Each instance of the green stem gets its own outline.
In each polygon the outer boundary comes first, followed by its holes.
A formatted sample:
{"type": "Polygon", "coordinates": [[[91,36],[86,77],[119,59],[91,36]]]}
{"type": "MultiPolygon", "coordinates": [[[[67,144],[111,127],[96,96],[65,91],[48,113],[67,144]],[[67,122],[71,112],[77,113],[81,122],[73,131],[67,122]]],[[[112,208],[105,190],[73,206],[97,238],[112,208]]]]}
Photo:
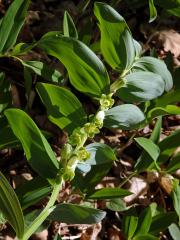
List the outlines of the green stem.
{"type": "Polygon", "coordinates": [[[38,228],[45,220],[50,214],[54,209],[54,207],[53,207],[59,193],[59,191],[62,185],[63,181],[61,178],[61,181],[57,183],[55,183],[51,196],[48,203],[44,209],[40,214],[33,222],[25,231],[24,235],[23,236],[20,240],[28,240],[30,237],[38,228]]]}

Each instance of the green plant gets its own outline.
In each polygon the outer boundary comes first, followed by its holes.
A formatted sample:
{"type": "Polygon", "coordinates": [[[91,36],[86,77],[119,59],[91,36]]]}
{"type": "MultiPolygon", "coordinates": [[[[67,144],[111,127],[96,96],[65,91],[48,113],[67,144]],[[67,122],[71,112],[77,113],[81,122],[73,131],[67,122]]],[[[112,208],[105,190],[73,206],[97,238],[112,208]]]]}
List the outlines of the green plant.
{"type": "MultiPolygon", "coordinates": [[[[15,59],[21,63],[24,68],[24,74],[27,103],[25,111],[11,107],[11,102],[8,84],[2,72],[0,76],[0,85],[2,90],[0,106],[1,111],[0,126],[4,137],[0,141],[0,148],[11,147],[22,147],[29,163],[38,176],[21,188],[15,193],[3,174],[0,175],[0,209],[4,219],[8,221],[15,231],[18,239],[27,240],[45,220],[50,222],[55,220],[70,223],[83,223],[90,224],[100,222],[105,216],[105,212],[88,206],[68,203],[55,204],[57,197],[64,183],[71,181],[74,188],[79,191],[81,198],[85,201],[101,199],[115,199],[127,196],[132,193],[122,188],[107,188],[96,190],[95,187],[108,172],[116,158],[115,151],[105,144],[93,142],[87,145],[87,140],[92,139],[99,133],[103,127],[110,128],[119,128],[123,130],[130,130],[145,127],[153,118],[169,114],[179,114],[180,110],[175,104],[178,100],[178,89],[173,89],[173,82],[172,77],[164,62],[152,57],[141,57],[141,45],[132,36],[130,30],[123,17],[107,4],[96,2],[94,6],[94,13],[98,21],[101,34],[100,45],[100,52],[109,66],[118,76],[114,82],[110,81],[110,77],[104,64],[94,52],[82,42],[78,40],[78,33],[70,15],[66,12],[64,16],[63,32],[48,32],[39,41],[32,44],[19,43],[14,46],[17,36],[24,21],[29,3],[29,1],[23,1],[15,0],[2,20],[0,28],[0,50],[1,56],[15,59]],[[50,121],[68,133],[68,140],[61,150],[61,158],[59,162],[44,134],[26,112],[31,106],[32,73],[39,75],[50,83],[37,82],[36,91],[47,110],[47,114],[50,121]],[[63,86],[64,80],[62,74],[39,61],[23,61],[21,56],[35,47],[40,48],[47,54],[59,59],[66,69],[69,77],[65,76],[76,90],[86,95],[96,103],[97,111],[88,116],[78,98],[69,90],[63,86]],[[28,217],[23,215],[23,211],[45,196],[52,192],[46,206],[40,213],[36,212],[30,216],[32,222],[28,227],[25,222],[28,217]],[[118,106],[115,102],[114,97],[121,99],[125,103],[118,106]]],[[[142,138],[135,138],[136,142],[144,149],[135,166],[135,173],[139,174],[143,171],[157,171],[161,173],[161,164],[167,161],[172,156],[169,164],[165,172],[169,173],[180,167],[177,157],[172,154],[177,147],[177,141],[171,139],[179,139],[179,131],[159,143],[161,125],[158,121],[150,139],[142,138]]],[[[179,188],[176,184],[173,191],[174,206],[176,213],[161,213],[157,215],[151,212],[151,207],[144,210],[138,218],[131,208],[128,214],[123,220],[124,232],[128,239],[157,239],[156,235],[158,231],[168,227],[171,223],[176,222],[179,215],[179,188]],[[153,228],[159,219],[163,219],[166,215],[170,216],[171,221],[158,230],[153,228]],[[144,219],[150,225],[146,229],[141,223],[144,219]]]]}

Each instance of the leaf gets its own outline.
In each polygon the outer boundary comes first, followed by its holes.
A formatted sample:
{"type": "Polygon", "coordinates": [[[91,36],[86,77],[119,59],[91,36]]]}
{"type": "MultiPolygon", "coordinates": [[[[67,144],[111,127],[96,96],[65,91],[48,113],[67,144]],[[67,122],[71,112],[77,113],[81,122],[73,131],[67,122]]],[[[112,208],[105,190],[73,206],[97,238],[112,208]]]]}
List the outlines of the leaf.
{"type": "Polygon", "coordinates": [[[180,186],[178,185],[176,185],[173,190],[172,192],[172,196],[174,208],[177,214],[179,219],[179,224],[180,222],[180,186]]]}
{"type": "Polygon", "coordinates": [[[12,102],[11,97],[10,86],[9,82],[5,79],[5,74],[2,72],[0,72],[0,113],[6,108],[10,105],[11,105],[11,100],[12,102]]]}
{"type": "Polygon", "coordinates": [[[0,28],[0,52],[5,52],[15,44],[17,37],[25,20],[26,15],[30,0],[23,0],[25,1],[19,0],[15,0],[11,5],[7,11],[5,15],[2,20],[0,28]]]}
{"type": "Polygon", "coordinates": [[[63,30],[64,36],[71,37],[78,39],[78,33],[77,31],[74,23],[73,20],[70,15],[67,11],[65,11],[63,21],[63,30]]]}
{"type": "Polygon", "coordinates": [[[12,131],[12,129],[8,126],[4,126],[6,127],[0,128],[1,129],[0,132],[2,137],[3,135],[3,138],[0,138],[0,149],[11,148],[15,146],[19,145],[19,141],[18,140],[12,131]]]}
{"type": "Polygon", "coordinates": [[[99,97],[103,94],[109,93],[109,77],[107,72],[103,64],[100,60],[86,45],[79,41],[73,38],[62,36],[57,34],[57,32],[53,32],[45,35],[40,41],[38,45],[41,48],[48,54],[57,58],[64,64],[68,72],[71,84],[78,90],[88,95],[95,97],[99,97]]]}
{"type": "Polygon", "coordinates": [[[65,204],[58,204],[48,218],[49,219],[53,221],[58,221],[63,222],[69,224],[94,224],[99,222],[105,217],[106,213],[103,211],[96,209],[80,205],[63,203],[65,204]]]}
{"type": "Polygon", "coordinates": [[[147,118],[149,122],[154,118],[158,116],[171,115],[179,115],[180,113],[180,107],[173,105],[168,105],[164,107],[157,107],[153,108],[148,112],[147,117],[147,118]]]}
{"type": "Polygon", "coordinates": [[[143,210],[139,216],[138,224],[135,234],[135,240],[137,236],[139,236],[143,235],[148,234],[151,224],[152,220],[152,216],[151,209],[152,208],[148,207],[147,208],[143,210]]]}
{"type": "Polygon", "coordinates": [[[170,234],[173,239],[174,240],[179,240],[180,233],[180,229],[177,225],[173,223],[174,224],[171,224],[168,228],[170,234]]]}
{"type": "Polygon", "coordinates": [[[107,62],[111,67],[115,69],[119,69],[121,71],[130,69],[134,61],[135,57],[135,50],[134,43],[130,30],[123,17],[110,6],[104,3],[100,2],[96,2],[94,5],[94,13],[99,22],[99,27],[101,31],[101,50],[104,57],[107,62]]]}
{"type": "Polygon", "coordinates": [[[156,107],[167,107],[165,106],[169,105],[173,103],[176,103],[180,101],[180,89],[175,89],[177,90],[173,90],[167,93],[155,100],[156,107]]]}
{"type": "Polygon", "coordinates": [[[160,155],[158,159],[159,164],[160,163],[164,162],[163,163],[167,161],[174,152],[175,151],[178,146],[179,148],[180,136],[180,130],[175,130],[177,131],[171,132],[173,133],[161,141],[158,145],[160,149],[161,154],[160,155]]]}
{"type": "Polygon", "coordinates": [[[124,201],[120,198],[114,198],[116,199],[111,199],[110,201],[106,203],[106,207],[111,210],[114,211],[121,211],[119,212],[125,211],[129,208],[127,207],[126,206],[126,205],[124,201]]]}
{"type": "Polygon", "coordinates": [[[41,176],[45,178],[55,178],[58,171],[59,166],[54,153],[53,152],[49,144],[34,122],[26,113],[19,109],[7,109],[4,114],[6,116],[15,136],[18,138],[21,143],[25,153],[28,161],[32,168],[41,176]]]}
{"type": "Polygon", "coordinates": [[[155,144],[154,144],[152,140],[142,137],[138,137],[140,138],[134,138],[135,141],[150,155],[154,162],[156,162],[157,159],[160,153],[160,151],[159,147],[155,144]]]}
{"type": "Polygon", "coordinates": [[[47,110],[48,116],[50,120],[51,121],[63,130],[65,128],[68,132],[72,132],[72,130],[78,127],[82,126],[86,123],[86,119],[87,117],[83,109],[82,105],[73,93],[71,93],[68,89],[50,84],[40,83],[39,82],[36,86],[37,91],[41,99],[47,110]]]}
{"type": "Polygon", "coordinates": [[[150,16],[149,23],[153,22],[157,17],[157,11],[155,7],[154,2],[153,0],[149,0],[149,4],[150,16]]]}
{"type": "Polygon", "coordinates": [[[48,182],[48,181],[39,176],[35,178],[34,178],[30,181],[26,182],[18,187],[17,186],[16,193],[17,195],[19,200],[22,207],[22,209],[26,209],[28,207],[33,205],[39,201],[43,198],[47,196],[52,190],[52,188],[48,182]]]}
{"type": "Polygon", "coordinates": [[[159,234],[159,232],[161,232],[166,229],[167,229],[169,225],[170,225],[174,222],[176,222],[177,218],[177,216],[175,212],[168,212],[166,213],[161,213],[157,215],[154,218],[153,216],[152,223],[150,229],[150,233],[155,234],[159,234]]]}
{"type": "Polygon", "coordinates": [[[172,157],[166,169],[166,172],[169,173],[173,173],[177,170],[180,169],[180,153],[177,153],[176,155],[172,157]]]}
{"type": "MultiPolygon", "coordinates": [[[[135,169],[139,172],[144,171],[142,170],[146,170],[150,168],[152,167],[150,166],[154,167],[154,164],[152,164],[153,160],[149,154],[145,151],[144,150],[138,159],[135,165],[135,169]]],[[[160,138],[162,123],[162,117],[159,117],[157,120],[156,124],[154,128],[150,137],[150,140],[156,144],[158,144],[160,138]]]]}
{"type": "Polygon", "coordinates": [[[150,234],[142,234],[144,235],[139,235],[133,238],[133,240],[159,240],[159,238],[154,236],[150,234]]]}
{"type": "Polygon", "coordinates": [[[148,101],[156,98],[161,95],[164,91],[164,82],[160,76],[154,73],[150,72],[144,72],[140,71],[142,72],[135,72],[131,73],[125,77],[124,82],[125,80],[125,84],[117,91],[117,96],[123,100],[127,102],[135,102],[148,101]]]}
{"type": "Polygon", "coordinates": [[[95,191],[91,194],[87,194],[86,197],[86,199],[111,199],[120,197],[124,197],[130,195],[132,195],[130,194],[132,193],[127,190],[120,188],[102,188],[104,189],[100,189],[95,191]]]}
{"type": "Polygon", "coordinates": [[[0,209],[5,219],[8,221],[15,231],[18,238],[20,238],[23,236],[24,230],[24,220],[22,210],[19,203],[18,199],[14,191],[2,173],[0,171],[0,209]]]}
{"type": "Polygon", "coordinates": [[[124,233],[124,234],[127,238],[127,240],[131,240],[136,230],[138,223],[138,218],[137,214],[134,209],[133,207],[132,209],[130,209],[127,213],[126,211],[126,215],[124,215],[122,223],[122,230],[124,233]]]}
{"type": "Polygon", "coordinates": [[[166,65],[163,61],[153,57],[145,56],[140,58],[135,62],[134,66],[136,69],[136,67],[141,70],[147,71],[160,75],[164,81],[165,85],[165,89],[166,91],[170,91],[170,88],[171,90],[173,86],[173,82],[171,74],[168,69],[166,65]]]}
{"type": "Polygon", "coordinates": [[[61,236],[58,234],[57,233],[53,240],[62,240],[61,236]]]}
{"type": "Polygon", "coordinates": [[[145,120],[145,117],[142,111],[136,106],[132,104],[124,104],[112,108],[109,110],[105,112],[104,126],[110,128],[119,128],[124,130],[128,130],[136,128],[145,120]]]}
{"type": "Polygon", "coordinates": [[[93,191],[93,189],[109,171],[112,166],[113,161],[116,160],[116,156],[112,149],[108,146],[106,144],[98,143],[93,143],[86,146],[86,150],[90,153],[90,158],[86,160],[86,166],[90,166],[88,172],[85,171],[86,175],[81,174],[77,172],[73,181],[73,184],[79,189],[83,192],[87,193],[93,191]],[[101,171],[98,170],[101,169],[101,171]]]}
{"type": "Polygon", "coordinates": [[[42,62],[38,61],[23,61],[21,60],[22,65],[29,69],[33,72],[47,80],[47,81],[57,83],[61,83],[63,80],[63,78],[60,72],[59,71],[49,67],[49,66],[42,62]]]}

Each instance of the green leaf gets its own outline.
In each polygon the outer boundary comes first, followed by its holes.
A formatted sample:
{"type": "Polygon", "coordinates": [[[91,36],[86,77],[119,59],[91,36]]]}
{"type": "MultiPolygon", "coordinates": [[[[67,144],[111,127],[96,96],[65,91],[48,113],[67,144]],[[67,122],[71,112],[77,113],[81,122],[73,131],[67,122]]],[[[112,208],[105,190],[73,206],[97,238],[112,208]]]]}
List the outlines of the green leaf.
{"type": "Polygon", "coordinates": [[[174,224],[171,224],[168,228],[170,234],[173,239],[174,240],[179,240],[180,233],[180,229],[177,225],[173,223],[174,224]]]}
{"type": "Polygon", "coordinates": [[[153,217],[152,222],[150,229],[150,233],[155,234],[159,234],[159,232],[161,232],[166,229],[167,229],[169,225],[170,225],[174,222],[176,222],[177,218],[177,216],[175,212],[168,212],[166,213],[161,213],[153,217]]]}
{"type": "Polygon", "coordinates": [[[135,141],[150,155],[154,162],[156,162],[157,159],[160,153],[160,151],[159,147],[155,144],[154,144],[152,140],[142,137],[138,137],[140,138],[134,138],[135,141]]]}
{"type": "Polygon", "coordinates": [[[177,214],[179,219],[179,224],[180,222],[180,186],[178,185],[176,185],[173,190],[172,193],[173,202],[174,208],[177,214]]]}
{"type": "Polygon", "coordinates": [[[175,151],[178,146],[179,148],[180,136],[180,130],[177,130],[175,131],[170,135],[161,141],[158,145],[160,149],[161,154],[160,155],[158,159],[158,161],[159,163],[164,162],[166,162],[174,152],[175,151]]]}
{"type": "Polygon", "coordinates": [[[125,77],[124,82],[125,80],[125,83],[117,92],[118,97],[127,102],[138,102],[151,100],[156,98],[161,95],[164,91],[164,82],[161,77],[157,74],[150,72],[146,72],[140,71],[142,72],[135,72],[131,73],[125,77]]]}
{"type": "Polygon", "coordinates": [[[63,80],[63,78],[60,72],[59,71],[54,69],[55,68],[50,68],[49,66],[42,62],[38,61],[23,61],[21,60],[22,65],[29,69],[33,72],[50,82],[59,83],[61,83],[63,80]]]}
{"type": "Polygon", "coordinates": [[[57,233],[53,240],[62,240],[61,236],[58,234],[57,233]]]}
{"type": "Polygon", "coordinates": [[[180,100],[180,89],[176,89],[174,90],[173,90],[156,99],[155,102],[155,106],[158,107],[166,107],[168,105],[179,102],[180,100]]]}
{"type": "Polygon", "coordinates": [[[57,58],[64,64],[68,72],[71,84],[78,90],[88,95],[95,97],[99,97],[103,94],[109,93],[109,77],[107,72],[102,62],[86,45],[79,41],[73,38],[62,36],[56,32],[51,32],[44,36],[40,41],[38,45],[41,48],[48,54],[57,58]]]}
{"type": "Polygon", "coordinates": [[[15,135],[19,140],[21,143],[25,153],[28,161],[32,168],[41,176],[45,178],[55,178],[58,171],[59,165],[58,167],[58,162],[49,144],[44,136],[40,131],[34,122],[26,113],[19,109],[7,109],[4,114],[7,118],[10,125],[15,135]]]}
{"type": "Polygon", "coordinates": [[[2,173],[0,171],[0,210],[2,213],[5,219],[8,221],[15,231],[18,238],[20,238],[23,236],[24,230],[24,220],[22,210],[19,203],[18,199],[14,191],[2,173]]]}
{"type": "Polygon", "coordinates": [[[168,69],[166,65],[163,61],[153,57],[145,56],[146,57],[142,57],[137,60],[134,65],[134,68],[137,68],[141,70],[152,72],[161,76],[164,81],[165,85],[165,90],[168,91],[173,88],[173,82],[171,74],[168,69]]]}
{"type": "Polygon", "coordinates": [[[4,137],[0,138],[0,149],[11,148],[19,145],[19,142],[15,135],[13,133],[10,127],[8,126],[4,126],[6,127],[0,128],[1,137],[2,136],[4,137]]]}
{"type": "Polygon", "coordinates": [[[143,210],[139,216],[139,219],[137,228],[135,233],[135,237],[140,235],[144,235],[148,233],[151,225],[152,220],[152,216],[151,209],[152,208],[148,207],[147,208],[143,210]]]}
{"type": "Polygon", "coordinates": [[[86,199],[111,199],[120,197],[124,197],[133,194],[127,190],[120,188],[102,188],[104,189],[100,189],[95,191],[91,194],[86,195],[86,199]]]}
{"type": "Polygon", "coordinates": [[[101,31],[101,50],[104,57],[107,62],[111,67],[115,69],[119,69],[121,71],[130,69],[134,61],[135,57],[135,50],[134,43],[130,30],[123,17],[110,6],[104,3],[100,2],[96,2],[94,5],[94,13],[99,22],[99,27],[101,31]]]}
{"type": "Polygon", "coordinates": [[[15,0],[11,5],[2,20],[0,28],[0,52],[5,52],[15,44],[17,37],[25,20],[26,15],[30,0],[23,0],[25,1],[19,0],[15,0]]]}
{"type": "Polygon", "coordinates": [[[90,153],[90,158],[86,160],[85,165],[86,163],[86,167],[89,167],[88,172],[81,168],[81,171],[86,173],[86,175],[82,174],[76,174],[74,180],[73,179],[73,184],[83,192],[89,193],[88,192],[93,192],[93,189],[109,171],[112,166],[114,160],[116,160],[116,156],[112,149],[108,146],[106,144],[98,143],[93,143],[86,146],[87,151],[90,153]],[[101,171],[98,170],[101,169],[101,171]]]}
{"type": "Polygon", "coordinates": [[[133,238],[133,240],[159,240],[159,238],[154,236],[150,234],[142,234],[144,235],[139,235],[133,238]]]}
{"type": "Polygon", "coordinates": [[[82,126],[86,123],[86,119],[87,117],[83,109],[82,105],[73,93],[71,93],[68,89],[50,84],[40,83],[36,84],[36,88],[41,99],[47,110],[48,116],[50,120],[51,121],[63,130],[65,128],[68,132],[72,132],[75,128],[82,126]]]}
{"type": "Polygon", "coordinates": [[[131,240],[136,230],[138,223],[138,218],[137,214],[133,208],[131,209],[127,212],[126,211],[126,215],[124,215],[122,225],[122,230],[124,234],[127,238],[127,240],[131,240]]]}
{"type": "MultiPolygon", "coordinates": [[[[153,160],[149,154],[145,151],[144,150],[138,159],[135,165],[135,169],[139,172],[151,168],[151,166],[154,167],[153,160]]],[[[157,120],[156,124],[154,128],[150,137],[150,140],[156,144],[158,144],[160,138],[162,123],[162,117],[159,117],[157,120]]]]}
{"type": "Polygon", "coordinates": [[[68,12],[66,11],[65,10],[63,21],[63,30],[64,36],[71,37],[78,39],[78,33],[76,29],[75,25],[72,18],[68,12]]]}
{"type": "Polygon", "coordinates": [[[180,107],[173,105],[168,105],[164,107],[156,107],[151,109],[147,114],[147,118],[149,122],[154,118],[158,116],[171,115],[179,115],[180,113],[180,107]]]}
{"type": "Polygon", "coordinates": [[[157,11],[155,7],[154,2],[153,0],[149,0],[149,4],[150,16],[149,23],[153,22],[156,18],[157,16],[157,11]]]}
{"type": "Polygon", "coordinates": [[[48,218],[49,219],[53,221],[58,221],[63,222],[69,224],[94,224],[99,222],[105,217],[106,213],[103,211],[96,209],[80,205],[63,203],[65,204],[58,204],[48,218]]]}
{"type": "Polygon", "coordinates": [[[180,169],[180,153],[177,153],[176,155],[172,157],[166,169],[166,172],[169,173],[173,173],[177,170],[180,169]]]}
{"type": "Polygon", "coordinates": [[[5,79],[5,74],[2,72],[0,72],[0,113],[6,108],[10,105],[11,105],[11,100],[12,102],[11,97],[10,86],[9,82],[5,79]]]}
{"type": "Polygon", "coordinates": [[[111,210],[114,211],[120,211],[118,212],[126,211],[128,208],[125,203],[121,198],[114,198],[116,199],[111,199],[110,201],[106,203],[106,207],[111,210]]]}
{"type": "Polygon", "coordinates": [[[136,128],[145,120],[145,117],[142,111],[136,106],[132,104],[125,104],[118,106],[114,107],[109,110],[105,112],[104,126],[110,128],[119,128],[124,130],[128,130],[136,128]]]}
{"type": "Polygon", "coordinates": [[[33,205],[39,201],[43,198],[47,196],[52,190],[52,188],[48,182],[48,181],[43,178],[42,179],[39,175],[38,177],[34,178],[30,181],[26,182],[18,187],[16,190],[16,193],[20,202],[22,209],[26,209],[28,207],[33,205]]]}

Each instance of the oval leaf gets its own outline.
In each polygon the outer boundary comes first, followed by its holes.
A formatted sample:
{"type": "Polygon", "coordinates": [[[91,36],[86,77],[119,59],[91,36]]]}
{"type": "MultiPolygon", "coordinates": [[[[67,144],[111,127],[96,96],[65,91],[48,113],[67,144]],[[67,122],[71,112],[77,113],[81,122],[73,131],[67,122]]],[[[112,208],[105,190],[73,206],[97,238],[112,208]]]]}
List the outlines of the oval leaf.
{"type": "Polygon", "coordinates": [[[94,97],[100,97],[104,93],[109,93],[109,78],[106,70],[103,64],[100,60],[86,45],[79,41],[75,39],[68,37],[63,36],[54,32],[55,33],[50,33],[46,35],[41,39],[39,43],[39,47],[43,49],[46,53],[55,57],[59,59],[65,66],[68,72],[71,83],[76,89],[94,97]]]}
{"type": "Polygon", "coordinates": [[[130,102],[138,102],[151,100],[156,98],[161,95],[164,91],[164,82],[160,76],[156,74],[149,72],[135,72],[126,76],[124,86],[121,87],[117,92],[118,97],[119,97],[125,101],[130,102]]]}
{"type": "Polygon", "coordinates": [[[5,111],[5,116],[6,116],[11,127],[16,137],[18,138],[22,145],[27,159],[34,170],[41,176],[45,178],[55,178],[58,171],[59,165],[58,167],[58,162],[49,144],[44,136],[40,131],[32,119],[23,111],[19,109],[9,109],[5,111]]]}
{"type": "Polygon", "coordinates": [[[166,65],[163,61],[153,57],[146,56],[138,59],[134,65],[136,69],[136,66],[139,69],[146,71],[152,72],[161,76],[164,81],[165,85],[165,90],[168,91],[173,87],[173,82],[171,74],[168,69],[166,65]]]}
{"type": "Polygon", "coordinates": [[[68,90],[62,87],[57,86],[49,84],[42,83],[38,83],[36,86],[37,91],[40,96],[42,101],[47,109],[48,116],[51,121],[63,130],[65,128],[68,132],[72,132],[72,130],[78,127],[82,126],[86,123],[86,119],[87,117],[85,113],[81,104],[74,94],[72,93],[68,90]]]}
{"type": "Polygon", "coordinates": [[[104,126],[110,128],[119,128],[124,130],[128,130],[136,128],[139,125],[145,120],[145,117],[143,113],[137,106],[130,104],[125,104],[118,106],[114,107],[109,110],[105,112],[104,126]]]}
{"type": "Polygon", "coordinates": [[[65,203],[63,204],[58,204],[48,218],[49,219],[53,221],[58,221],[63,222],[69,224],[94,224],[100,222],[105,216],[107,214],[103,211],[96,209],[84,206],[73,204],[69,204],[65,203]]]}
{"type": "Polygon", "coordinates": [[[121,70],[122,71],[126,69],[130,69],[134,61],[136,53],[135,52],[134,42],[127,24],[126,23],[123,17],[116,12],[112,7],[104,3],[100,2],[96,2],[94,6],[94,13],[97,18],[99,22],[99,26],[101,31],[101,50],[103,55],[105,59],[112,68],[121,70]]]}
{"type": "Polygon", "coordinates": [[[21,238],[23,236],[24,230],[24,219],[21,207],[20,206],[18,199],[14,191],[2,173],[0,171],[0,210],[3,214],[3,216],[10,224],[14,229],[16,233],[17,237],[21,238]]]}

